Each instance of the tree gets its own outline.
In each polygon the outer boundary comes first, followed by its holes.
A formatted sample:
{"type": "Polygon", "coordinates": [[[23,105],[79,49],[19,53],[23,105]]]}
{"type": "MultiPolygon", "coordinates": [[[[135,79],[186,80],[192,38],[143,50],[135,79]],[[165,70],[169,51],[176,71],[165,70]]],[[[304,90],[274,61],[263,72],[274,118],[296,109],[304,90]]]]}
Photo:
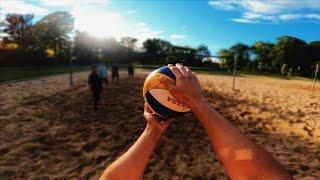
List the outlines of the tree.
{"type": "MultiPolygon", "coordinates": [[[[145,48],[146,52],[145,52],[147,56],[151,59],[151,63],[156,64],[154,63],[162,64],[169,63],[169,60],[174,58],[172,48],[172,46],[170,42],[159,39],[153,38],[155,39],[147,39],[147,40],[143,42],[143,47],[145,48]]],[[[147,63],[149,62],[144,62],[147,63]]]]}
{"type": "Polygon", "coordinates": [[[223,69],[227,69],[232,70],[234,65],[234,52],[233,52],[229,49],[220,49],[218,52],[219,59],[221,66],[223,69]]]}
{"type": "Polygon", "coordinates": [[[145,48],[147,53],[156,55],[168,53],[171,49],[172,46],[170,42],[163,40],[153,38],[155,39],[148,39],[143,43],[143,47],[145,48]]]}
{"type": "Polygon", "coordinates": [[[270,54],[273,60],[272,64],[274,69],[279,72],[283,64],[287,64],[288,68],[292,69],[292,73],[294,73],[298,70],[298,66],[300,68],[304,68],[309,64],[308,59],[306,55],[307,51],[307,43],[304,41],[300,39],[294,37],[288,36],[283,36],[278,38],[276,43],[270,54]]]}
{"type": "Polygon", "coordinates": [[[172,46],[171,50],[172,52],[172,56],[170,59],[171,62],[170,63],[182,62],[184,64],[188,66],[201,66],[202,64],[202,57],[197,56],[198,49],[186,46],[187,47],[179,46],[172,46]]]}
{"type": "Polygon", "coordinates": [[[138,40],[136,38],[130,37],[123,37],[120,42],[121,46],[126,47],[130,53],[131,52],[132,52],[136,46],[136,44],[138,40]]]}
{"type": "Polygon", "coordinates": [[[8,41],[4,43],[14,43],[18,45],[20,49],[24,52],[28,50],[30,47],[31,42],[33,38],[32,33],[32,19],[35,17],[31,14],[24,14],[26,15],[18,14],[7,14],[5,20],[5,22],[1,25],[5,28],[2,30],[10,36],[6,39],[8,41]]]}
{"type": "Polygon", "coordinates": [[[206,45],[202,44],[203,45],[199,45],[197,49],[197,55],[204,57],[209,57],[211,55],[210,51],[206,45]]]}
{"type": "Polygon", "coordinates": [[[255,55],[254,61],[257,61],[258,63],[258,67],[259,71],[269,71],[271,68],[271,64],[270,53],[272,50],[274,46],[274,44],[267,42],[259,41],[255,43],[251,46],[252,51],[255,55]]]}
{"type": "Polygon", "coordinates": [[[237,57],[236,62],[237,60],[237,68],[242,69],[247,66],[250,60],[249,57],[249,51],[250,49],[248,45],[242,43],[238,43],[234,45],[230,48],[230,52],[231,50],[237,57]]]}
{"type": "Polygon", "coordinates": [[[58,11],[45,16],[35,24],[34,28],[34,32],[36,36],[37,44],[40,50],[44,51],[49,48],[49,49],[53,49],[56,55],[61,62],[63,58],[64,59],[69,59],[71,44],[70,34],[71,34],[74,28],[74,19],[69,12],[62,11],[58,11]]]}
{"type": "Polygon", "coordinates": [[[91,61],[92,46],[92,42],[94,41],[89,35],[87,32],[77,32],[74,38],[74,47],[73,51],[74,54],[77,58],[77,60],[82,61],[86,60],[86,59],[91,61]]]}
{"type": "Polygon", "coordinates": [[[313,41],[309,43],[308,48],[309,46],[309,52],[310,62],[313,66],[316,62],[319,62],[320,60],[320,41],[313,41]]]}

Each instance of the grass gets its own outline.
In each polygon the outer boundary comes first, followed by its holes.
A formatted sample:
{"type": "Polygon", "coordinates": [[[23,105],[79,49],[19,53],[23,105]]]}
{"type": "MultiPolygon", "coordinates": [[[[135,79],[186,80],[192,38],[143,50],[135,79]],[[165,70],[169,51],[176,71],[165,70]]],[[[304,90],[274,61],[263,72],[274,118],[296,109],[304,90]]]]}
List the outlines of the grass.
{"type": "MultiPolygon", "coordinates": [[[[0,82],[10,81],[15,80],[26,79],[43,76],[58,74],[68,73],[70,70],[69,66],[65,65],[49,65],[47,66],[42,66],[22,67],[1,67],[0,70],[0,82]]],[[[85,71],[90,69],[90,67],[88,66],[75,66],[71,68],[73,72],[85,71]]]]}
{"type": "MultiPolygon", "coordinates": [[[[58,74],[69,73],[70,69],[68,65],[48,65],[44,66],[40,66],[20,67],[0,67],[0,83],[3,82],[8,81],[28,79],[37,77],[53,75],[58,74]]],[[[237,76],[246,76],[244,77],[257,76],[264,77],[279,78],[284,79],[280,74],[269,73],[265,73],[261,74],[262,73],[246,72],[241,71],[237,72],[237,76]]],[[[209,68],[190,67],[190,68],[200,74],[206,74],[227,75],[232,75],[232,72],[222,71],[215,71],[209,68]]],[[[90,70],[90,66],[73,66],[72,69],[73,72],[87,71],[90,70]]],[[[135,64],[136,69],[154,69],[160,66],[155,65],[147,65],[135,64]]],[[[312,79],[303,77],[296,76],[289,79],[307,81],[312,81],[312,79]]],[[[126,69],[127,65],[119,65],[121,69],[126,69]]],[[[111,67],[108,67],[109,72],[110,71],[111,67]]]]}

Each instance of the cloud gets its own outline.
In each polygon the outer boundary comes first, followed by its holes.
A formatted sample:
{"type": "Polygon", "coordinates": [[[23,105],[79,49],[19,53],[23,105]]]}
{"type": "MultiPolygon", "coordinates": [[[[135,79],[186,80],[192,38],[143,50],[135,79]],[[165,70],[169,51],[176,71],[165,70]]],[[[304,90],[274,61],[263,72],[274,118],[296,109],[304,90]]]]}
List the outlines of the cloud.
{"type": "Polygon", "coordinates": [[[302,1],[288,0],[227,0],[211,0],[208,4],[214,8],[223,10],[240,12],[240,17],[230,19],[233,21],[240,23],[276,23],[292,21],[301,20],[320,20],[320,1],[316,0],[306,0],[302,1]]]}
{"type": "Polygon", "coordinates": [[[130,10],[125,13],[129,14],[134,14],[138,11],[134,10],[130,10]]]}
{"type": "Polygon", "coordinates": [[[160,35],[163,34],[164,31],[160,30],[156,31],[151,29],[145,22],[138,22],[140,23],[136,23],[133,27],[128,27],[127,31],[127,35],[130,36],[137,38],[139,40],[138,43],[139,46],[142,46],[143,41],[147,40],[149,38],[159,38],[160,35]]]}
{"type": "Polygon", "coordinates": [[[31,13],[37,16],[40,15],[45,15],[49,13],[50,12],[46,9],[32,4],[25,3],[27,2],[20,0],[3,0],[5,1],[1,2],[1,8],[2,14],[13,13],[19,13],[24,14],[31,13]]]}
{"type": "Polygon", "coordinates": [[[232,21],[240,23],[258,23],[258,21],[250,20],[251,19],[239,18],[235,18],[230,20],[232,20],[232,21]]]}
{"type": "Polygon", "coordinates": [[[105,4],[109,1],[107,0],[38,0],[39,3],[44,6],[71,6],[83,4],[90,5],[100,5],[105,4]]]}
{"type": "Polygon", "coordinates": [[[310,19],[319,20],[320,20],[320,14],[306,14],[305,17],[310,19]]]}
{"type": "Polygon", "coordinates": [[[174,41],[176,40],[180,40],[186,38],[187,36],[186,35],[178,34],[172,34],[172,36],[171,34],[169,38],[174,41]]]}
{"type": "Polygon", "coordinates": [[[292,20],[301,19],[307,19],[320,20],[320,14],[281,14],[283,15],[279,15],[279,18],[282,20],[288,21],[292,20]]]}
{"type": "Polygon", "coordinates": [[[234,2],[232,1],[219,1],[215,0],[213,1],[209,1],[209,5],[211,5],[211,6],[219,9],[228,10],[234,10],[236,8],[234,2]]]}

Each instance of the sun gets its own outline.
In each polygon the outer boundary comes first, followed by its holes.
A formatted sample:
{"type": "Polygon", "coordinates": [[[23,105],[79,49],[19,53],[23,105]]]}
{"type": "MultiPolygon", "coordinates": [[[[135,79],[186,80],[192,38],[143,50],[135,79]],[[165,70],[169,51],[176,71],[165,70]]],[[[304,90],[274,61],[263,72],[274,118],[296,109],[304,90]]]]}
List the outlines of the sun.
{"type": "Polygon", "coordinates": [[[126,34],[127,34],[126,30],[128,29],[121,15],[116,13],[98,10],[81,7],[76,7],[72,13],[75,19],[75,27],[77,30],[84,31],[88,32],[90,35],[103,38],[104,37],[111,37],[111,36],[117,39],[122,37],[126,34]]]}

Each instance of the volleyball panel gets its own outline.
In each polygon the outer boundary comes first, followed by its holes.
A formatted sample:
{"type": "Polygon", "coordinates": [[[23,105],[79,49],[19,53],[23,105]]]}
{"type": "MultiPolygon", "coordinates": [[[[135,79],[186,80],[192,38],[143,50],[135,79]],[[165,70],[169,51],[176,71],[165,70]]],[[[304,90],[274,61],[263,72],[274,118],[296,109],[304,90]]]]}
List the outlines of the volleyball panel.
{"type": "Polygon", "coordinates": [[[149,91],[152,96],[160,103],[166,107],[172,110],[179,112],[186,112],[190,111],[190,109],[187,105],[176,100],[173,96],[168,90],[162,89],[153,89],[149,91]]]}
{"type": "Polygon", "coordinates": [[[149,90],[145,95],[146,101],[153,111],[157,114],[164,118],[172,118],[180,116],[186,113],[187,112],[182,112],[176,111],[167,107],[159,102],[150,92],[149,90]]]}

